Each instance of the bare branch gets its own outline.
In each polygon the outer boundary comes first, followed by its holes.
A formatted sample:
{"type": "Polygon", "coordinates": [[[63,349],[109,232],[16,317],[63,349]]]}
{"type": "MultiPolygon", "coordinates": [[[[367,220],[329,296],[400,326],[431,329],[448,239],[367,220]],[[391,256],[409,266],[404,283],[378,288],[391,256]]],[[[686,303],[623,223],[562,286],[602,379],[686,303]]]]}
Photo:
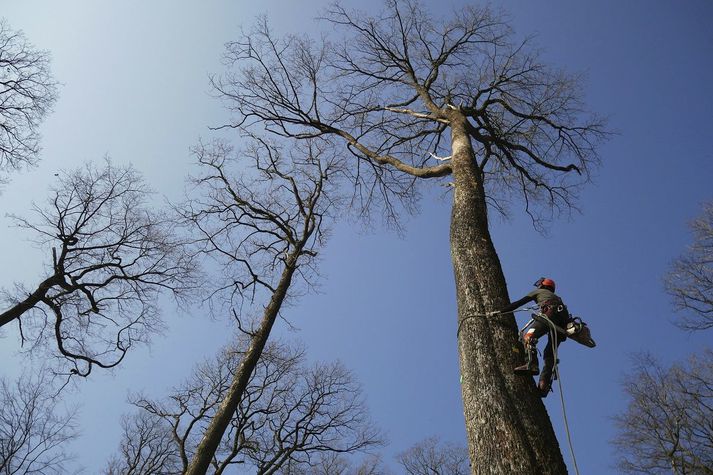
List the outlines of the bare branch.
{"type": "Polygon", "coordinates": [[[408,475],[431,475],[436,474],[465,475],[470,473],[467,448],[462,446],[457,446],[453,444],[445,444],[435,437],[431,437],[415,445],[397,456],[398,461],[408,475]]]}
{"type": "Polygon", "coordinates": [[[307,464],[296,462],[289,460],[275,473],[281,475],[391,475],[391,472],[384,466],[380,457],[376,456],[365,457],[360,463],[355,463],[342,453],[322,452],[313,457],[311,463],[307,464]]]}
{"type": "Polygon", "coordinates": [[[0,456],[0,473],[9,475],[34,473],[51,474],[65,474],[73,456],[67,452],[69,443],[77,437],[74,410],[61,411],[52,391],[52,384],[40,377],[33,379],[22,377],[13,385],[0,378],[0,456]]]}
{"type": "Polygon", "coordinates": [[[56,99],[56,81],[52,78],[49,67],[50,59],[48,52],[35,49],[27,40],[21,31],[12,31],[4,20],[0,18],[0,171],[13,170],[36,163],[39,150],[39,125],[52,107],[56,99]]]}
{"type": "Polygon", "coordinates": [[[195,151],[204,172],[192,180],[195,189],[185,204],[177,207],[185,225],[199,232],[194,244],[197,254],[213,259],[224,269],[209,302],[223,313],[232,312],[238,320],[239,329],[250,336],[250,343],[233,375],[228,388],[220,394],[221,400],[190,460],[185,472],[192,474],[204,473],[212,463],[216,467],[215,457],[222,439],[229,430],[231,418],[247,393],[250,378],[258,364],[274,324],[285,306],[305,286],[309,291],[316,269],[316,257],[327,236],[328,219],[341,208],[341,199],[338,192],[343,175],[339,161],[331,154],[325,152],[328,144],[320,138],[305,140],[285,154],[278,144],[246,131],[245,136],[249,145],[237,156],[226,142],[216,141],[207,146],[201,143],[195,151]],[[260,316],[246,326],[241,319],[255,316],[244,312],[243,305],[251,309],[254,304],[260,316]]]}
{"type": "Polygon", "coordinates": [[[193,259],[184,252],[183,242],[176,237],[172,220],[155,210],[148,201],[150,193],[137,172],[131,167],[117,167],[107,160],[102,168],[91,165],[62,176],[46,206],[35,206],[35,220],[14,216],[17,225],[32,232],[36,244],[52,258],[45,278],[31,293],[20,288],[4,298],[11,306],[0,315],[0,326],[22,321],[23,338],[33,342],[31,352],[53,337],[60,358],[70,365],[60,370],[69,374],[88,375],[94,365],[105,368],[117,365],[133,345],[147,340],[151,334],[163,328],[155,302],[162,291],[169,291],[179,299],[196,286],[196,269],[193,259]]]}
{"type": "MultiPolygon", "coordinates": [[[[416,209],[420,178],[436,179],[447,177],[453,184],[450,238],[460,320],[509,302],[503,272],[488,229],[488,208],[505,211],[508,205],[519,200],[538,227],[557,212],[575,210],[576,193],[598,163],[597,144],[607,136],[603,122],[583,107],[580,79],[544,65],[530,41],[518,41],[502,15],[486,7],[462,7],[445,21],[417,0],[385,0],[382,11],[349,10],[338,4],[330,6],[321,19],[333,27],[333,37],[275,36],[264,19],[226,48],[230,71],[213,81],[218,95],[223,98],[235,116],[228,126],[273,134],[296,142],[320,138],[337,152],[354,187],[352,203],[363,216],[373,209],[383,212],[388,222],[398,224],[400,216],[416,209]],[[430,167],[430,154],[452,158],[430,167]]],[[[485,321],[458,340],[463,376],[463,393],[472,466],[489,466],[495,473],[516,473],[529,466],[534,471],[560,473],[566,469],[550,423],[532,388],[511,377],[516,329],[513,319],[497,329],[485,321]],[[497,423],[504,437],[497,448],[487,428],[497,423]],[[495,461],[488,455],[506,445],[510,449],[495,461]],[[509,400],[528,401],[513,407],[509,400]]]]}
{"type": "Polygon", "coordinates": [[[344,200],[335,192],[345,177],[337,161],[324,152],[325,144],[318,140],[306,141],[286,154],[277,145],[257,136],[245,136],[249,143],[238,155],[228,143],[218,141],[199,145],[193,149],[202,173],[191,178],[191,194],[187,201],[175,207],[185,226],[198,234],[193,243],[195,255],[203,255],[221,266],[222,271],[213,286],[211,302],[217,314],[233,313],[240,320],[243,307],[274,294],[282,271],[289,255],[299,256],[300,280],[289,290],[292,297],[299,294],[300,283],[308,289],[313,285],[314,267],[319,249],[328,235],[328,228],[324,220],[334,215],[342,206],[344,200]]]}
{"type": "MultiPolygon", "coordinates": [[[[428,150],[440,155],[451,155],[442,135],[465,119],[481,169],[489,173],[486,185],[493,200],[506,188],[509,194],[521,196],[533,213],[535,204],[544,204],[544,213],[570,209],[576,197],[576,187],[589,179],[589,170],[598,163],[595,146],[607,136],[602,119],[587,114],[581,102],[578,78],[544,66],[529,39],[518,43],[501,15],[487,8],[467,7],[450,21],[438,20],[417,1],[387,1],[384,10],[374,15],[333,5],[322,18],[337,27],[344,37],[329,42],[295,37],[275,38],[264,18],[239,40],[228,44],[229,63],[239,69],[213,81],[218,93],[236,114],[236,125],[263,126],[277,134],[297,139],[318,136],[339,136],[358,160],[367,160],[372,167],[361,167],[354,177],[357,189],[373,189],[381,192],[379,201],[392,219],[397,220],[390,206],[394,197],[409,201],[411,185],[402,180],[404,175],[420,178],[440,178],[452,173],[451,163],[428,167],[420,157],[428,150]],[[580,178],[565,177],[571,171],[576,171],[580,178]]],[[[362,205],[376,205],[374,199],[364,199],[362,205]]]]}
{"type": "MultiPolygon", "coordinates": [[[[274,473],[287,464],[291,466],[312,466],[314,460],[322,454],[363,451],[381,444],[380,435],[368,419],[360,389],[349,372],[338,364],[322,365],[306,368],[302,349],[281,344],[271,344],[263,352],[212,462],[215,474],[226,473],[234,467],[265,474],[274,473]]],[[[119,457],[115,461],[115,473],[149,473],[144,471],[131,472],[128,467],[144,467],[151,464],[162,473],[182,473],[187,467],[187,461],[192,455],[199,436],[214,416],[249,345],[249,339],[242,338],[237,347],[226,348],[215,359],[200,366],[191,378],[173,392],[169,399],[159,402],[140,397],[134,398],[132,403],[143,410],[124,424],[124,436],[119,457]]]]}
{"type": "Polygon", "coordinates": [[[704,330],[713,328],[713,203],[706,203],[702,215],[691,224],[694,236],[694,241],[687,251],[673,263],[669,272],[665,278],[666,290],[672,298],[676,309],[684,312],[682,318],[676,321],[677,325],[686,330],[704,330]]]}
{"type": "Polygon", "coordinates": [[[713,474],[713,427],[711,423],[713,412],[713,351],[707,349],[702,354],[691,357],[688,364],[676,364],[666,369],[650,355],[646,354],[637,357],[635,367],[624,383],[624,389],[629,397],[628,409],[615,418],[620,433],[613,442],[620,454],[619,467],[624,473],[673,474],[713,474]]]}

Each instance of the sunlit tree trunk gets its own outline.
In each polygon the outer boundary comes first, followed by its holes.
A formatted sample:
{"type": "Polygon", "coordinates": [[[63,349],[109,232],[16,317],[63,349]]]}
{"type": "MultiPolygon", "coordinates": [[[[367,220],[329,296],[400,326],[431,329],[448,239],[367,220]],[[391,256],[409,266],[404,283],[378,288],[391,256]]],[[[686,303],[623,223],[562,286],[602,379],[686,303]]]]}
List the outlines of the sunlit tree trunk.
{"type": "Polygon", "coordinates": [[[460,329],[458,344],[462,381],[461,385],[469,447],[472,474],[559,474],[567,472],[561,455],[559,446],[542,401],[530,387],[533,383],[531,378],[514,375],[512,369],[522,361],[521,349],[517,342],[517,328],[513,316],[488,318],[476,316],[502,307],[509,303],[504,275],[488,229],[487,210],[481,172],[476,165],[471,144],[466,132],[463,117],[461,125],[454,121],[452,131],[454,193],[450,233],[452,259],[455,277],[460,329]]]}

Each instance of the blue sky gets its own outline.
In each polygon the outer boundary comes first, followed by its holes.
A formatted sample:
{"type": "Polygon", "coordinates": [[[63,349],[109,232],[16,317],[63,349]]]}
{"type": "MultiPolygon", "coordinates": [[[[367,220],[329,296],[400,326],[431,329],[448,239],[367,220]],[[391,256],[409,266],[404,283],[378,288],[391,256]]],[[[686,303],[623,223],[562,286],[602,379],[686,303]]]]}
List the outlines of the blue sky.
{"type": "MultiPolygon", "coordinates": [[[[492,219],[493,235],[513,300],[525,294],[541,274],[553,277],[570,310],[588,320],[599,346],[593,351],[569,342],[561,347],[562,375],[572,436],[581,473],[615,473],[609,441],[614,434],[610,417],[625,406],[619,383],[630,353],[647,349],[668,363],[703,347],[711,336],[684,333],[671,325],[672,311],[660,283],[668,265],[691,240],[686,224],[698,214],[702,202],[713,199],[713,149],[709,141],[713,134],[713,5],[709,1],[540,2],[514,1],[492,2],[508,11],[518,35],[534,34],[550,64],[585,73],[584,91],[591,109],[610,118],[610,127],[619,133],[601,148],[602,166],[579,200],[582,213],[555,221],[546,236],[538,234],[515,206],[510,220],[492,219]]],[[[310,29],[324,2],[238,1],[175,2],[171,1],[65,2],[0,0],[0,13],[13,28],[22,29],[36,46],[52,51],[54,76],[62,83],[58,104],[43,126],[42,161],[36,169],[16,175],[0,196],[0,286],[36,282],[46,255],[33,247],[19,230],[10,227],[4,213],[25,213],[33,199],[41,202],[56,172],[108,154],[118,163],[132,162],[160,194],[177,199],[192,163],[187,149],[227,117],[220,104],[209,95],[208,74],[221,71],[222,44],[235,37],[240,25],[249,25],[257,13],[267,12],[278,31],[297,32],[310,29]]],[[[430,435],[465,443],[455,340],[455,296],[448,243],[449,198],[439,186],[425,190],[420,214],[407,220],[403,238],[379,226],[369,232],[345,222],[338,225],[323,258],[321,294],[308,295],[285,314],[300,331],[292,332],[278,324],[279,335],[304,340],[313,359],[341,359],[362,381],[374,417],[391,437],[387,457],[430,435]]],[[[227,323],[209,319],[200,309],[187,316],[166,303],[165,317],[171,328],[149,348],[134,353],[113,373],[97,374],[79,384],[71,399],[81,406],[84,436],[75,447],[88,473],[96,473],[116,447],[127,391],[143,390],[158,397],[188,374],[193,364],[225,344],[227,323]]],[[[1,373],[12,377],[27,363],[15,353],[15,330],[5,329],[0,340],[1,373]]],[[[558,398],[551,396],[545,401],[569,464],[558,398]]],[[[345,4],[371,8],[379,3],[369,0],[345,4]]]]}

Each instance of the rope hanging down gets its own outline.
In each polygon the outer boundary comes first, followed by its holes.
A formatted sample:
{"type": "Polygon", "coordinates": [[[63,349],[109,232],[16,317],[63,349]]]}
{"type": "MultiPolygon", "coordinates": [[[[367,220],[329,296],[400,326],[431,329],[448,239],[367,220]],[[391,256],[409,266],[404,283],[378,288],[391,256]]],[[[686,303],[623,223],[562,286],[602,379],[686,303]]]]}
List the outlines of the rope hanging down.
{"type": "Polygon", "coordinates": [[[566,411],[561,377],[558,365],[558,333],[561,332],[566,336],[566,330],[557,327],[551,320],[541,313],[539,307],[530,307],[528,308],[517,309],[510,312],[496,312],[489,314],[472,314],[462,319],[459,323],[456,336],[458,337],[465,321],[479,317],[499,316],[520,311],[534,311],[538,313],[533,314],[533,318],[548,325],[553,349],[554,365],[553,370],[558,382],[563,418],[569,447],[576,475],[580,475],[573,446],[566,411]]]}
{"type": "Polygon", "coordinates": [[[563,392],[562,381],[558,365],[558,332],[566,332],[558,327],[548,318],[540,313],[533,315],[535,319],[548,325],[553,347],[554,366],[553,370],[557,378],[559,390],[564,423],[569,447],[576,475],[579,475],[579,471],[573,446],[567,417],[563,392]]]}

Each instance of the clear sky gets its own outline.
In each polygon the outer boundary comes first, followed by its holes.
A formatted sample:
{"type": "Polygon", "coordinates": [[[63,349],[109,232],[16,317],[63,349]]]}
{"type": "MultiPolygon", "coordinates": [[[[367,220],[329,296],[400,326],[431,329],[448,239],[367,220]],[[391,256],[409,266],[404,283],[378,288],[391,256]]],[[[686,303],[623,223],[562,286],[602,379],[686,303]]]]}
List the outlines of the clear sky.
{"type": "MultiPolygon", "coordinates": [[[[555,221],[546,237],[536,232],[516,207],[510,220],[493,219],[493,234],[513,300],[525,294],[540,275],[553,277],[570,310],[588,320],[599,346],[593,351],[569,342],[561,347],[561,369],[572,436],[582,474],[615,473],[609,441],[614,433],[610,417],[625,406],[619,382],[630,352],[648,350],[669,363],[703,347],[711,335],[687,335],[671,325],[672,311],[660,283],[668,265],[691,240],[686,224],[700,212],[700,203],[713,198],[713,28],[713,3],[706,1],[604,1],[592,2],[504,0],[491,2],[508,10],[519,35],[534,34],[551,65],[586,73],[584,86],[590,109],[610,117],[610,127],[619,132],[601,150],[603,164],[593,183],[582,191],[581,214],[555,221]]],[[[14,175],[0,197],[0,286],[9,287],[16,281],[35,283],[49,256],[32,247],[24,234],[11,227],[4,213],[26,213],[32,200],[42,201],[56,171],[110,154],[118,163],[132,162],[160,194],[177,199],[192,163],[187,149],[227,116],[210,92],[207,75],[221,72],[222,46],[259,13],[268,13],[277,30],[289,32],[317,30],[312,21],[326,2],[169,1],[69,2],[0,0],[0,15],[38,47],[52,52],[54,74],[62,84],[56,108],[43,125],[42,160],[37,169],[14,175]]],[[[437,187],[425,192],[421,213],[407,221],[404,238],[378,227],[367,234],[346,222],[337,227],[324,257],[321,294],[307,296],[285,314],[300,331],[293,333],[278,323],[278,334],[305,341],[312,359],[341,359],[362,381],[373,416],[390,436],[387,458],[430,435],[465,444],[457,360],[455,297],[448,242],[449,196],[437,187]]],[[[188,374],[194,364],[227,342],[226,322],[212,321],[200,309],[183,316],[167,302],[165,316],[171,328],[149,348],[135,352],[113,374],[94,372],[89,381],[80,381],[73,398],[81,407],[84,436],[74,447],[87,473],[96,473],[118,445],[120,415],[128,410],[126,392],[142,390],[158,397],[188,374]]],[[[5,329],[0,340],[0,375],[15,376],[27,362],[17,354],[15,329],[5,329]]],[[[569,460],[558,398],[550,395],[546,402],[568,464],[569,460]]],[[[364,0],[344,3],[369,9],[380,2],[364,0]]]]}

